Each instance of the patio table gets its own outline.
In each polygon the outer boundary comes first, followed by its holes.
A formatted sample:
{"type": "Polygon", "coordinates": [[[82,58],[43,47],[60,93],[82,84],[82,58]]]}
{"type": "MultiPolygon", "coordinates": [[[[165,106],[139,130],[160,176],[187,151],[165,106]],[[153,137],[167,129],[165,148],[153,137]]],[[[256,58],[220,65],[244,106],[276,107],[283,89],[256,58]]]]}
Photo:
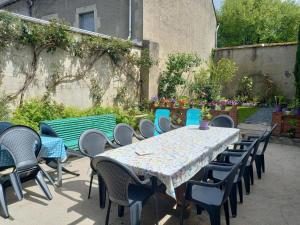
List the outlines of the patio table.
{"type": "MultiPolygon", "coordinates": [[[[58,186],[62,186],[62,161],[64,161],[67,157],[67,155],[63,141],[61,138],[44,136],[41,136],[42,146],[42,147],[39,153],[38,157],[45,158],[52,158],[56,159],[57,163],[57,180],[58,186]]],[[[0,166],[3,167],[10,167],[14,166],[14,162],[11,156],[6,150],[2,150],[1,152],[0,150],[0,166]]]]}
{"type": "Polygon", "coordinates": [[[166,193],[170,196],[176,199],[176,194],[175,189],[179,187],[198,173],[201,169],[207,165],[230,145],[239,140],[240,129],[211,127],[207,130],[201,130],[196,126],[186,126],[136,143],[116,149],[110,150],[99,155],[112,158],[124,164],[132,169],[136,174],[148,177],[150,176],[155,177],[166,186],[166,193]]]}

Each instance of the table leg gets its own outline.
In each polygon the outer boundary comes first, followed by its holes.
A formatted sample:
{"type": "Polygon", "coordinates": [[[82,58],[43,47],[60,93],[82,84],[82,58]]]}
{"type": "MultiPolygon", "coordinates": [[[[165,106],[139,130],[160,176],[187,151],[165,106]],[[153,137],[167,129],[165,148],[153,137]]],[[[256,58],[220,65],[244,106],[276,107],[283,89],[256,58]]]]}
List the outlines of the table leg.
{"type": "Polygon", "coordinates": [[[57,185],[58,187],[62,187],[62,164],[60,158],[57,158],[57,185]]]}
{"type": "Polygon", "coordinates": [[[180,216],[182,208],[183,206],[184,208],[184,218],[190,217],[189,216],[191,212],[192,204],[188,202],[185,201],[185,205],[183,205],[184,200],[185,196],[186,188],[186,184],[183,184],[177,188],[176,189],[176,199],[177,203],[176,210],[176,214],[178,214],[180,216]]]}

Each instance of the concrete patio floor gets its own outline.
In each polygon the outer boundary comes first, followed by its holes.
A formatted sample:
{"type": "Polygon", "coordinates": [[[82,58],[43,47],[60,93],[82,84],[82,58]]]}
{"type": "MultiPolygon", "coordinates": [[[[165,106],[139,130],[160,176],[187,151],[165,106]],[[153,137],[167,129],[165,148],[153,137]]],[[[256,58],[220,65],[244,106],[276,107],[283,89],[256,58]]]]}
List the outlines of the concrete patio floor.
{"type": "MultiPolygon", "coordinates": [[[[78,159],[70,163],[66,168],[80,173],[80,177],[74,177],[70,175],[63,174],[63,188],[55,189],[49,185],[51,191],[53,195],[53,201],[46,200],[39,189],[34,182],[30,182],[24,185],[25,195],[25,199],[19,202],[15,202],[15,198],[10,189],[7,189],[8,206],[11,218],[6,220],[0,217],[0,225],[71,225],[80,224],[85,225],[104,224],[106,209],[102,210],[98,207],[99,203],[97,188],[97,181],[94,182],[91,199],[87,199],[89,179],[88,173],[89,163],[89,159],[78,159]]],[[[255,184],[251,188],[251,195],[245,196],[244,203],[238,205],[238,217],[231,219],[231,225],[300,225],[300,219],[300,148],[290,146],[275,144],[270,144],[266,156],[266,174],[263,174],[262,180],[255,179],[255,184]]],[[[159,211],[160,209],[160,225],[172,225],[179,224],[179,221],[175,214],[174,206],[174,202],[160,198],[159,211]]],[[[196,215],[194,208],[189,219],[185,220],[185,224],[192,225],[210,225],[208,216],[206,212],[201,215],[196,215]]],[[[150,199],[143,211],[143,225],[149,225],[154,224],[155,213],[152,199],[150,199]]],[[[128,213],[126,210],[124,218],[117,218],[116,206],[113,206],[110,224],[117,225],[124,224],[129,224],[128,213]]],[[[222,214],[222,224],[225,224],[224,217],[222,214]]]]}

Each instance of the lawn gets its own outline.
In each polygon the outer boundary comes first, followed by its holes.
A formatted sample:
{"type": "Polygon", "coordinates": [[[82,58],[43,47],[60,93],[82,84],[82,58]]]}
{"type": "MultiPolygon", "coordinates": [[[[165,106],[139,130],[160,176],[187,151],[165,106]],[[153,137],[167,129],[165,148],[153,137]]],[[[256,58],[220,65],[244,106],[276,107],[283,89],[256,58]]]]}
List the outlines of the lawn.
{"type": "Polygon", "coordinates": [[[238,115],[238,119],[239,123],[243,123],[248,118],[256,112],[257,112],[258,108],[257,107],[245,106],[239,106],[238,109],[237,113],[238,115]]]}

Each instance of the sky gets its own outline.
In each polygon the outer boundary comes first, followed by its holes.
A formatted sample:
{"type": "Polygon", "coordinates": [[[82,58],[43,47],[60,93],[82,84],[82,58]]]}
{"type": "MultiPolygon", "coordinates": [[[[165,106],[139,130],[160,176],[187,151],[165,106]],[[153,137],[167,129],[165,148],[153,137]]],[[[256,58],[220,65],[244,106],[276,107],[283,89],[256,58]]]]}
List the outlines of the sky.
{"type": "MultiPolygon", "coordinates": [[[[225,0],[214,0],[215,5],[217,10],[219,10],[221,8],[222,4],[222,2],[225,0]]],[[[297,0],[298,3],[300,3],[300,0],[297,0]]]]}

